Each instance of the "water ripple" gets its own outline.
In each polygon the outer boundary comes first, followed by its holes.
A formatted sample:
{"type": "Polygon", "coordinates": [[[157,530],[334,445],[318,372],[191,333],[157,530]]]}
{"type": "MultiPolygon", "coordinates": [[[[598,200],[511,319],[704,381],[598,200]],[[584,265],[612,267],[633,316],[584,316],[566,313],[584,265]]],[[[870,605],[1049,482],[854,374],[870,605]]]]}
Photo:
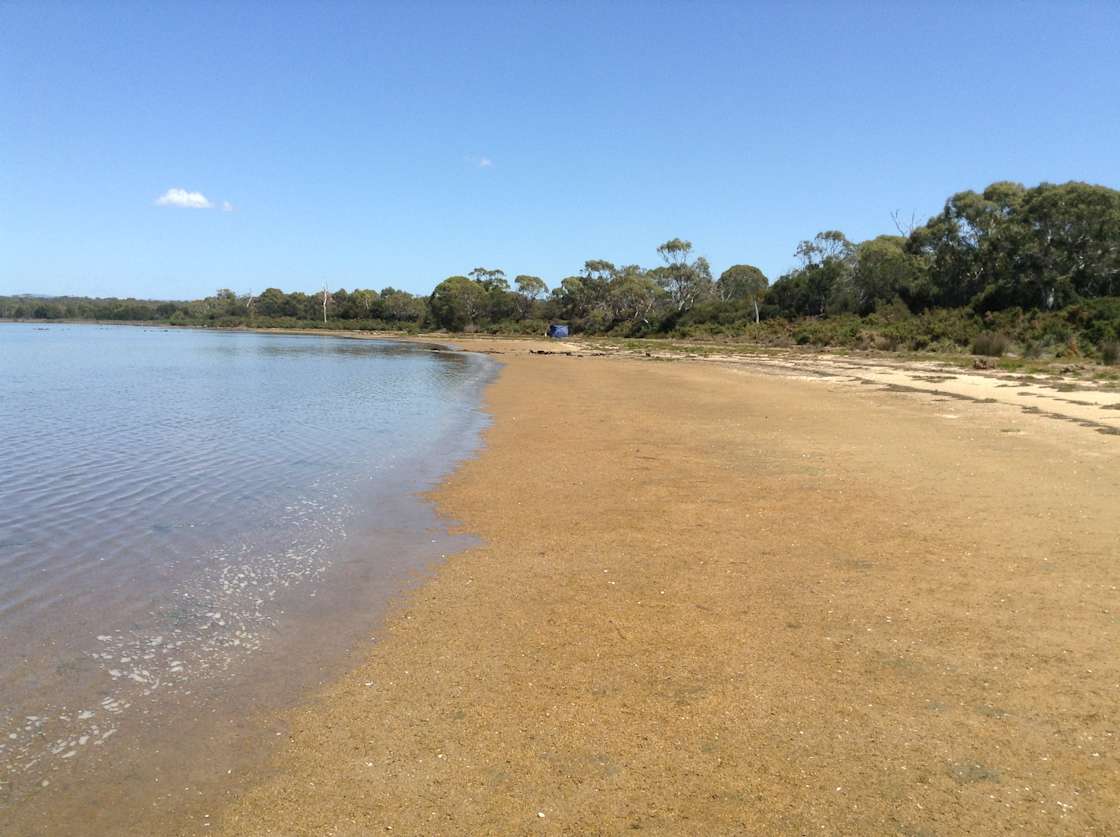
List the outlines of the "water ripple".
{"type": "Polygon", "coordinates": [[[271,636],[281,615],[275,603],[291,589],[312,596],[358,509],[352,498],[373,479],[417,491],[425,463],[448,438],[477,423],[476,396],[488,368],[473,359],[376,342],[83,326],[53,327],[45,332],[9,324],[0,328],[0,642],[20,652],[0,656],[0,773],[36,781],[50,766],[100,747],[117,733],[122,714],[165,695],[187,695],[211,678],[224,677],[271,636]]]}

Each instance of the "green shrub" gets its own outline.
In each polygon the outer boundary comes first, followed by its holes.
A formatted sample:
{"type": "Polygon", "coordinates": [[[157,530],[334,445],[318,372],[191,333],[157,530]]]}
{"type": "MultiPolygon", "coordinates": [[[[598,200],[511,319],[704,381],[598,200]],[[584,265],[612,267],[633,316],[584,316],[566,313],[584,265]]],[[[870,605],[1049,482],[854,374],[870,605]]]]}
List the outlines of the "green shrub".
{"type": "Polygon", "coordinates": [[[1005,354],[1010,342],[1006,336],[997,332],[982,332],[974,337],[971,344],[972,354],[982,356],[999,357],[1005,354]]]}
{"type": "Polygon", "coordinates": [[[1120,360],[1120,342],[1114,341],[1108,341],[1101,344],[1100,349],[1102,362],[1106,365],[1116,365],[1120,360]]]}
{"type": "Polygon", "coordinates": [[[876,348],[889,351],[894,351],[898,349],[900,345],[900,338],[894,334],[888,333],[886,334],[878,335],[876,348]]]}

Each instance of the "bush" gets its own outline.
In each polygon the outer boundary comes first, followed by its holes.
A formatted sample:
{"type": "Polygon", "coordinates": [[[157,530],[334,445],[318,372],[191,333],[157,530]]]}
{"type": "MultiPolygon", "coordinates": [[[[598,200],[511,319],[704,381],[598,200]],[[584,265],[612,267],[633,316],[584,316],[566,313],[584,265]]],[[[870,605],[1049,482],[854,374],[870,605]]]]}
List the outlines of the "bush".
{"type": "Polygon", "coordinates": [[[895,351],[899,346],[901,341],[898,335],[893,333],[875,334],[874,341],[874,348],[886,351],[895,351]]]}
{"type": "Polygon", "coordinates": [[[1109,341],[1101,344],[1100,350],[1102,362],[1106,365],[1116,365],[1120,359],[1120,342],[1113,341],[1109,341]]]}
{"type": "Polygon", "coordinates": [[[1006,336],[997,332],[982,332],[973,338],[971,346],[972,354],[984,356],[999,357],[1005,354],[1010,342],[1006,336]]]}

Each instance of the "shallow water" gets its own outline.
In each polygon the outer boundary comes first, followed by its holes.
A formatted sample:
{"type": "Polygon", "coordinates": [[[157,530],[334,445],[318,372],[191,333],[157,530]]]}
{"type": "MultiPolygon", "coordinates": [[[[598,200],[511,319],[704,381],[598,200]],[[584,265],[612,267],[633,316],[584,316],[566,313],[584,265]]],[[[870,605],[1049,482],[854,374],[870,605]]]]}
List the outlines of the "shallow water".
{"type": "Polygon", "coordinates": [[[165,787],[189,774],[191,799],[228,763],[240,773],[251,763],[252,731],[234,748],[226,738],[250,713],[284,705],[344,665],[346,652],[367,637],[385,600],[432,560],[459,546],[415,492],[431,486],[474,447],[485,420],[477,401],[493,365],[481,358],[380,341],[104,326],[0,324],[0,648],[0,805],[12,812],[24,808],[59,825],[112,798],[120,814],[101,823],[104,830],[123,830],[159,798],[169,811],[182,804],[165,787]]]}

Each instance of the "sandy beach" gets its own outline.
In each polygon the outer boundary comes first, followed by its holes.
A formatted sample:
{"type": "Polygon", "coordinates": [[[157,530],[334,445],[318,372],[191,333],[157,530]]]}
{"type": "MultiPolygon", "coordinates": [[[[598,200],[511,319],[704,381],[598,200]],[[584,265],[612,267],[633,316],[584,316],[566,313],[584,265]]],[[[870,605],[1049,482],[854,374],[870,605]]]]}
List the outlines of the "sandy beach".
{"type": "Polygon", "coordinates": [[[449,557],[428,582],[399,602],[365,663],[288,719],[291,732],[265,779],[212,818],[208,834],[500,834],[1114,834],[1120,826],[1120,609],[1120,438],[1107,430],[1120,396],[1102,397],[1100,417],[1069,421],[1017,404],[1013,386],[993,377],[989,389],[998,397],[948,394],[945,379],[911,386],[713,360],[702,362],[536,353],[544,347],[525,341],[461,341],[460,346],[494,352],[504,368],[485,396],[493,419],[483,450],[433,495],[441,513],[481,540],[477,548],[449,557]]]}

